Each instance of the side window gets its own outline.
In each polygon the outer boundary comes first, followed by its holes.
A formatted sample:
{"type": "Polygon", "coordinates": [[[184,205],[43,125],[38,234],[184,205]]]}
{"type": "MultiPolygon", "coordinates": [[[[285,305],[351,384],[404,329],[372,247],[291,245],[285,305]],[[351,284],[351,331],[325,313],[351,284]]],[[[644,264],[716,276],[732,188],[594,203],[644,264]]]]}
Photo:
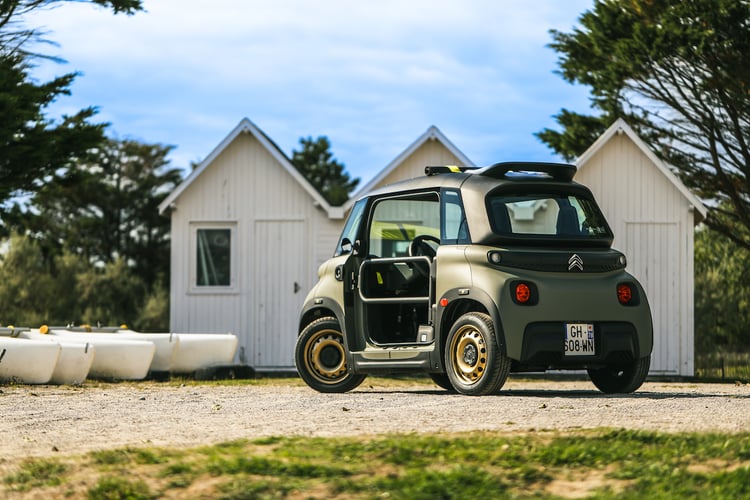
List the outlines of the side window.
{"type": "Polygon", "coordinates": [[[235,284],[233,277],[235,272],[235,236],[234,225],[222,224],[201,224],[192,226],[192,245],[191,266],[193,274],[191,279],[192,289],[196,291],[231,291],[235,284]]]}
{"type": "Polygon", "coordinates": [[[369,245],[368,252],[370,256],[387,258],[407,256],[411,242],[416,236],[425,235],[440,239],[440,219],[439,198],[436,192],[379,200],[374,206],[369,231],[369,245]]]}
{"type": "Polygon", "coordinates": [[[441,244],[465,244],[470,242],[470,240],[466,218],[461,199],[458,191],[444,191],[442,199],[442,209],[443,213],[442,222],[441,244]]]}
{"type": "Polygon", "coordinates": [[[342,247],[342,243],[344,239],[348,239],[350,243],[354,243],[358,234],[367,199],[361,199],[354,205],[348,217],[341,235],[338,241],[334,256],[335,257],[342,255],[344,251],[342,247]]]}

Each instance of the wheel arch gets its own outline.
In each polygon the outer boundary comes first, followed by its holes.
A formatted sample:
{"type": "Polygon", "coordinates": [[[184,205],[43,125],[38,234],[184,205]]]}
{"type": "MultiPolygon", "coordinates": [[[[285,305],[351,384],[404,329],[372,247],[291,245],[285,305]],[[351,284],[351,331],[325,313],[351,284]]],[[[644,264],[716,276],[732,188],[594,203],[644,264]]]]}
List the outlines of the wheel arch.
{"type": "Polygon", "coordinates": [[[442,309],[440,315],[439,328],[440,352],[441,360],[444,351],[447,337],[450,330],[457,319],[464,314],[471,312],[480,312],[488,315],[492,320],[498,345],[503,355],[507,355],[506,348],[505,337],[498,309],[491,297],[481,290],[471,289],[467,295],[464,288],[460,294],[458,290],[452,290],[441,297],[448,300],[448,305],[442,309]]]}
{"type": "Polygon", "coordinates": [[[356,345],[356,340],[350,337],[356,332],[348,332],[346,326],[345,316],[342,308],[337,302],[329,298],[322,298],[318,297],[308,302],[303,306],[299,323],[297,337],[301,334],[307,325],[320,318],[327,316],[335,318],[343,335],[346,356],[348,365],[353,368],[355,361],[351,353],[353,345],[356,345]]]}
{"type": "Polygon", "coordinates": [[[334,301],[324,298],[322,299],[316,299],[319,303],[310,302],[303,307],[300,317],[298,328],[298,335],[302,332],[307,325],[319,318],[327,316],[332,316],[337,320],[346,339],[344,315],[340,307],[334,301]]]}

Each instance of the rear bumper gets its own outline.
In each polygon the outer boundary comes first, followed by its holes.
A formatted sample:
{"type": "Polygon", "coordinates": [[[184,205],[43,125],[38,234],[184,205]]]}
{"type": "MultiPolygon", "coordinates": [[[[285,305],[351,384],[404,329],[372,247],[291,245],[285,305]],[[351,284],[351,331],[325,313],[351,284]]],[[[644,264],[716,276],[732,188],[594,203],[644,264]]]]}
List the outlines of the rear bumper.
{"type": "Polygon", "coordinates": [[[594,341],[595,349],[593,355],[582,355],[566,356],[564,350],[565,324],[560,322],[537,322],[528,324],[524,331],[520,360],[514,361],[514,371],[539,371],[549,369],[577,369],[596,368],[628,364],[650,353],[641,351],[636,328],[631,322],[594,322],[594,341]]]}

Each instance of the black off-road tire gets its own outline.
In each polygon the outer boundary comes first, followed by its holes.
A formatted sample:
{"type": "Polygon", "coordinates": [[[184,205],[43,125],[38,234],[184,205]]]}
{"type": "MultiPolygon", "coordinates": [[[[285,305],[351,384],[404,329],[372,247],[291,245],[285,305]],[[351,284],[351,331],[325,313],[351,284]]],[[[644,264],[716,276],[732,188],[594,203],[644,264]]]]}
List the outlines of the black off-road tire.
{"type": "Polygon", "coordinates": [[[346,362],[346,355],[343,335],[338,322],[334,317],[323,317],[308,324],[301,333],[298,338],[295,350],[295,361],[299,375],[310,387],[320,392],[329,393],[341,393],[349,391],[360,385],[365,379],[366,375],[353,374],[349,372],[346,362]]]}
{"type": "Polygon", "coordinates": [[[623,393],[631,393],[637,390],[643,383],[648,375],[650,364],[650,356],[641,358],[626,366],[608,367],[597,369],[589,369],[588,374],[593,384],[601,391],[608,394],[623,393]]]}
{"type": "Polygon", "coordinates": [[[467,395],[487,395],[497,392],[504,385],[510,370],[511,362],[502,352],[498,345],[492,320],[487,314],[476,312],[471,312],[463,315],[454,323],[447,337],[444,358],[447,374],[452,386],[460,393],[467,395]]]}

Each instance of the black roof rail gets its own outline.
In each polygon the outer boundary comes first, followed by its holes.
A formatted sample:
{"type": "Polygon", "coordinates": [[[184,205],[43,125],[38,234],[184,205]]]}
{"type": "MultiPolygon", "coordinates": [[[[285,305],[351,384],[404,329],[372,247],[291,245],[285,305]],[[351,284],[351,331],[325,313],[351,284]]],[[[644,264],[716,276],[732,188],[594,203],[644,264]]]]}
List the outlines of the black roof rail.
{"type": "Polygon", "coordinates": [[[425,166],[425,175],[429,176],[448,173],[456,173],[465,172],[469,170],[476,170],[476,167],[468,167],[452,165],[445,165],[441,166],[425,166]]]}
{"type": "Polygon", "coordinates": [[[528,173],[541,173],[546,174],[555,180],[569,182],[572,180],[577,170],[576,166],[571,164],[535,162],[501,162],[485,168],[481,170],[480,175],[496,178],[505,178],[509,172],[528,173]]]}

